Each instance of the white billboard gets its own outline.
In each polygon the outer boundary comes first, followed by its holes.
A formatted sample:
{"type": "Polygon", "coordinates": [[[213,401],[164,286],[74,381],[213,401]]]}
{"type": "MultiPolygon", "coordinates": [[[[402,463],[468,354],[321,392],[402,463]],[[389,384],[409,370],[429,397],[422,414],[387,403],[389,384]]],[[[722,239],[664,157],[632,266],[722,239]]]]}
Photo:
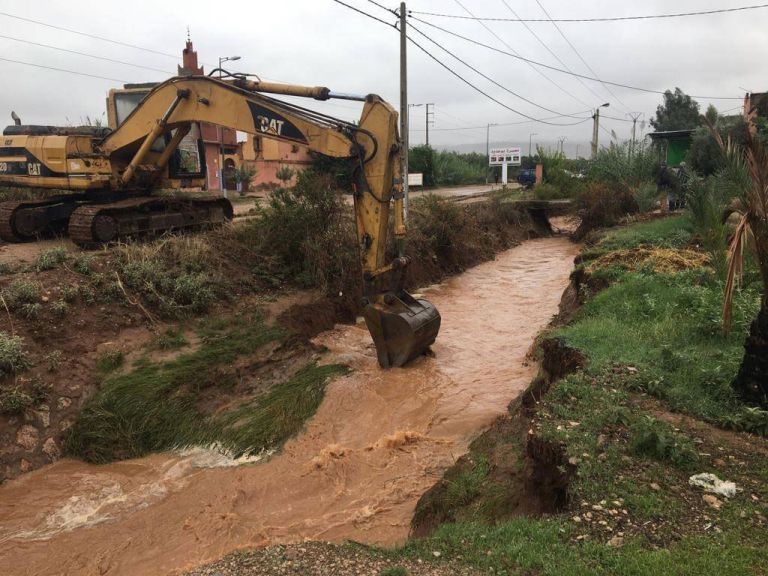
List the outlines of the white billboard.
{"type": "Polygon", "coordinates": [[[489,150],[489,166],[502,166],[504,165],[521,166],[521,147],[512,147],[510,148],[494,148],[489,150]]]}

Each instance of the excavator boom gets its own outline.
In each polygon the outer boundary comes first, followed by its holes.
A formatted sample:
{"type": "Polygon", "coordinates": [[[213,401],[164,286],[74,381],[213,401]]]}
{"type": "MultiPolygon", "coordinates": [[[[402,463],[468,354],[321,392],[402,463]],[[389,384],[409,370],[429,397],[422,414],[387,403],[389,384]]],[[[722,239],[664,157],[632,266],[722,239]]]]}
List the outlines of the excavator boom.
{"type": "MultiPolygon", "coordinates": [[[[353,124],[264,95],[268,93],[324,100],[336,96],[326,88],[265,83],[241,77],[223,79],[201,76],[175,77],[154,87],[117,128],[101,140],[80,138],[75,149],[82,152],[84,143],[90,144],[85,155],[67,157],[63,164],[69,169],[56,182],[76,181],[79,189],[103,189],[105,194],[150,187],[162,177],[171,156],[193,124],[207,123],[272,139],[303,145],[315,152],[338,158],[348,158],[355,168],[354,213],[364,284],[364,317],[375,344],[379,363],[384,367],[400,366],[422,353],[434,342],[440,327],[440,314],[428,301],[415,299],[403,289],[404,273],[410,261],[404,252],[406,230],[397,111],[375,94],[359,98],[342,95],[337,97],[364,101],[360,122],[353,124]],[[395,258],[388,257],[390,215],[394,226],[395,258]],[[98,166],[83,175],[71,173],[85,167],[98,166]],[[160,139],[167,143],[159,154],[154,145],[160,139]]],[[[149,197],[126,198],[99,203],[85,203],[74,207],[58,198],[42,206],[46,212],[68,219],[70,235],[81,244],[109,242],[151,230],[195,228],[197,222],[223,221],[231,217],[231,205],[224,199],[213,198],[188,204],[149,197]]],[[[6,228],[33,230],[39,227],[41,207],[25,205],[20,211],[16,205],[6,228]]],[[[74,138],[64,134],[55,144],[62,148],[58,157],[66,157],[74,138]]],[[[36,185],[46,186],[46,175],[35,172],[36,185]]],[[[3,209],[0,205],[0,235],[3,231],[3,209]]]]}

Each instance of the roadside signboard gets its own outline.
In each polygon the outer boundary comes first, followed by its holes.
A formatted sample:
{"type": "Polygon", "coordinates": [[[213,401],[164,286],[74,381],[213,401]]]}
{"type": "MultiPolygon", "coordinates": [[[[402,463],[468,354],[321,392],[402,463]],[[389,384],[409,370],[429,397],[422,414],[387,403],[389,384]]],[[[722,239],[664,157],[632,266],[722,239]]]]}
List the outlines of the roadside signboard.
{"type": "Polygon", "coordinates": [[[408,173],[408,186],[423,186],[423,173],[408,173]]]}
{"type": "Polygon", "coordinates": [[[489,150],[489,166],[502,166],[504,165],[521,166],[521,147],[512,147],[510,148],[494,148],[489,150]]]}

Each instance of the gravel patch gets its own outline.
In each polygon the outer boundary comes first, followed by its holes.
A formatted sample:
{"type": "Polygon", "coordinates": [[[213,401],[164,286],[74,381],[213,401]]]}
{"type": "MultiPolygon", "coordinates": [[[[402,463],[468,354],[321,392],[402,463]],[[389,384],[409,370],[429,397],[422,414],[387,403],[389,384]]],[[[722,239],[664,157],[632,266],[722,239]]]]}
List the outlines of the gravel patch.
{"type": "Polygon", "coordinates": [[[417,560],[392,559],[381,553],[356,545],[337,545],[315,542],[273,547],[233,553],[215,562],[188,572],[186,576],[324,576],[328,575],[339,576],[474,576],[482,574],[470,568],[441,560],[438,551],[434,560],[427,561],[417,560]]]}

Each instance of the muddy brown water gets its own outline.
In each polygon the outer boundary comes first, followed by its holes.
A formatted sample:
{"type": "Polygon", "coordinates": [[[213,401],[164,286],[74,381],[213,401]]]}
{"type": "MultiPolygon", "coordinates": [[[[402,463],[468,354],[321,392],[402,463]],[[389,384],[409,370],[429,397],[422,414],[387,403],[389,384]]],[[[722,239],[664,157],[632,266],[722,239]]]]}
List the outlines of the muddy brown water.
{"type": "Polygon", "coordinates": [[[374,351],[363,325],[341,326],[317,338],[330,349],[328,361],[348,363],[354,371],[330,384],[319,410],[300,435],[287,443],[280,455],[237,462],[211,449],[198,448],[99,467],[67,459],[0,486],[0,575],[65,575],[85,574],[156,575],[175,574],[240,548],[313,539],[339,542],[348,539],[380,545],[392,545],[405,541],[417,500],[467,448],[472,439],[485,429],[529,383],[537,368],[525,358],[535,336],[555,314],[578,248],[563,237],[530,241],[423,293],[440,309],[444,323],[431,357],[422,357],[406,368],[383,371],[376,366],[374,351]]]}

